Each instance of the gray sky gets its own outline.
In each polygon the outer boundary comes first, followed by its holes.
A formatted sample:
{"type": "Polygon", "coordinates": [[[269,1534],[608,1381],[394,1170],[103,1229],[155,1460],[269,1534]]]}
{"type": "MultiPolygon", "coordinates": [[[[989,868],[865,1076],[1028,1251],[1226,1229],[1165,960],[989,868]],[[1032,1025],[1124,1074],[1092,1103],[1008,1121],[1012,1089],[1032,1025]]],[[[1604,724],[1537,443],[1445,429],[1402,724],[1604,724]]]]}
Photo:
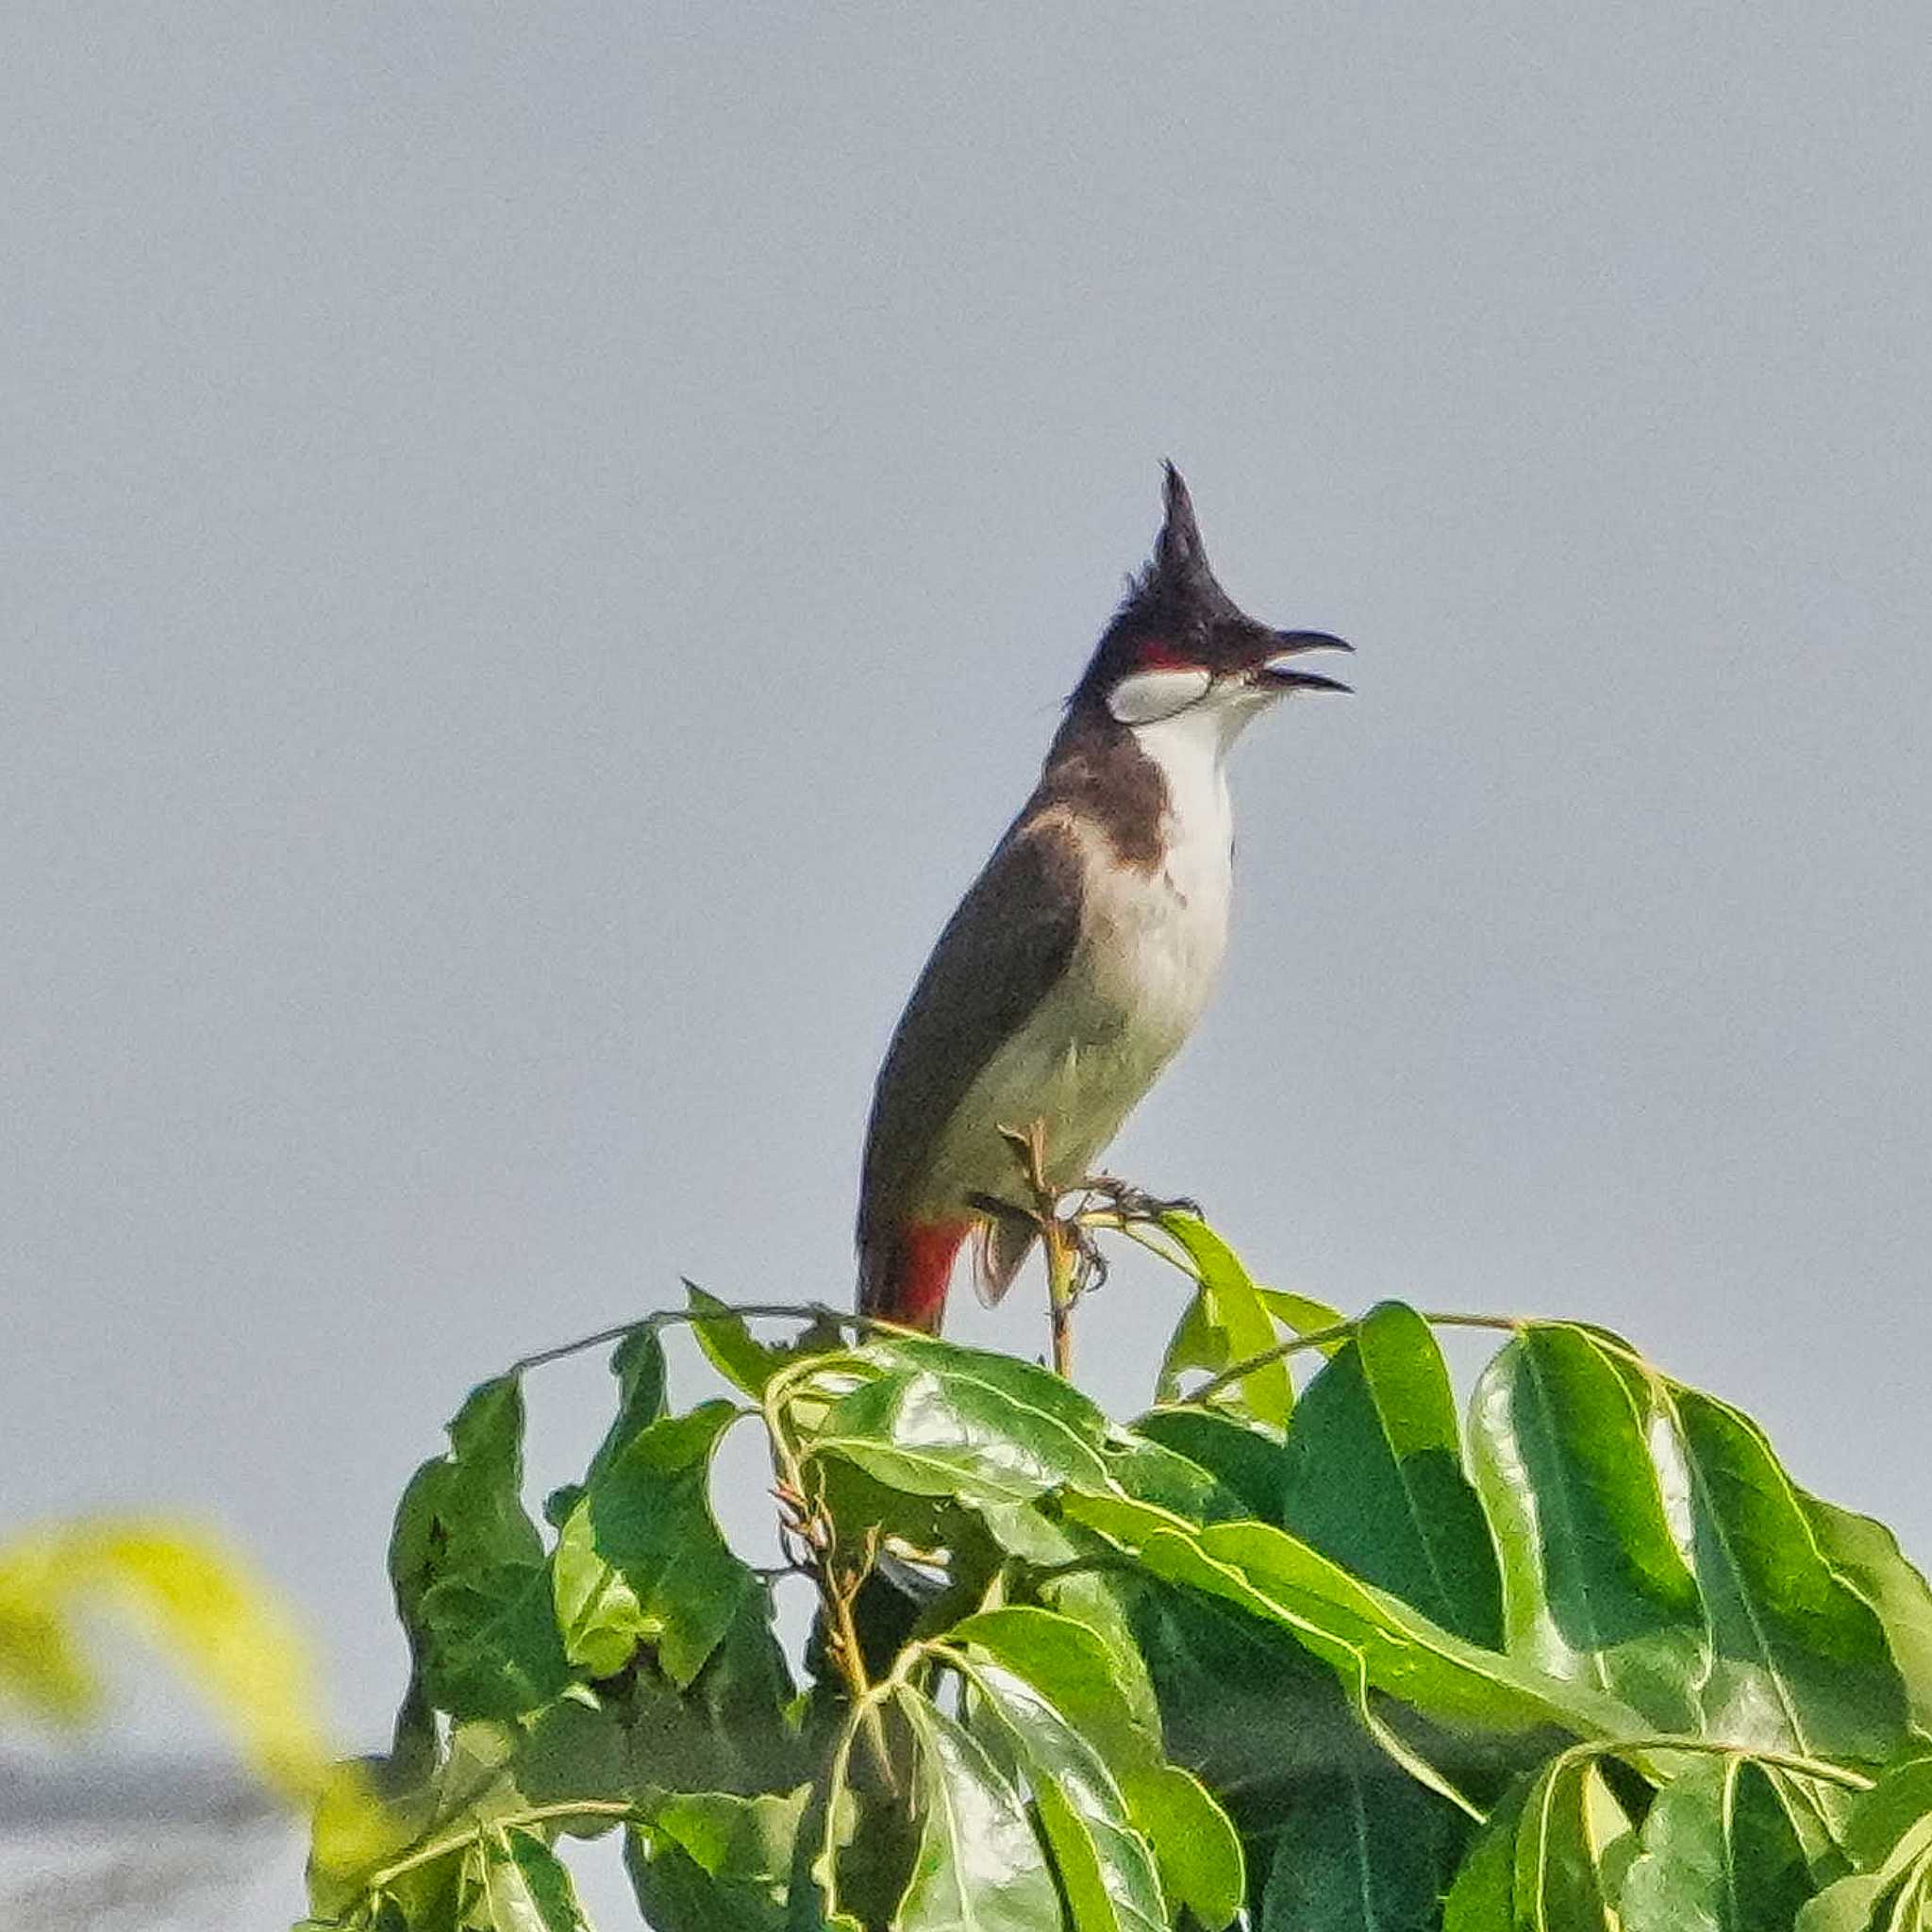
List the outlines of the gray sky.
{"type": "MultiPolygon", "coordinates": [[[[1158,458],[1185,468],[1223,580],[1257,613],[1355,639],[1357,698],[1294,706],[1243,741],[1236,773],[1241,869],[1230,970],[1200,1038],[1131,1124],[1114,1164],[1155,1188],[1193,1192],[1266,1275],[1336,1301],[1570,1312],[1610,1324],[1761,1416],[1802,1479],[1932,1544],[1926,1447],[1932,676],[1932,338],[1925,15],[1915,6],[410,8],[345,4],[17,8],[0,68],[0,1519],[158,1500],[225,1524],[312,1614],[347,1738],[376,1732],[399,1685],[380,1552],[396,1490],[466,1386],[513,1355],[658,1304],[687,1272],[724,1295],[846,1295],[858,1139],[877,1055],[935,930],[1029,783],[1062,694],[1157,525],[1158,458]]],[[[1141,1397],[1178,1294],[1124,1264],[1082,1333],[1088,1385],[1117,1407],[1141,1397]]],[[[539,1385],[548,1478],[602,1427],[598,1366],[539,1385]]],[[[1030,1295],[988,1317],[965,1294],[961,1334],[1037,1349],[1030,1295]]]]}

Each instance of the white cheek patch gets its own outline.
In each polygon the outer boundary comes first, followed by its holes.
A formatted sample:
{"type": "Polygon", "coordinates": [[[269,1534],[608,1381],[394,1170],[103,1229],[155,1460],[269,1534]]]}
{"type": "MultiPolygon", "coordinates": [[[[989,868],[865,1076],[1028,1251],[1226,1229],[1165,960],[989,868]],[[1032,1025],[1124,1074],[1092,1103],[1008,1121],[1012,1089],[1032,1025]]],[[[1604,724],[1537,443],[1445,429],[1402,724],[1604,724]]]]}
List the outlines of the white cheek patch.
{"type": "Polygon", "coordinates": [[[1213,683],[1211,673],[1200,667],[1158,668],[1132,675],[1116,685],[1106,701],[1114,720],[1129,726],[1148,724],[1170,718],[1204,698],[1213,683]]]}

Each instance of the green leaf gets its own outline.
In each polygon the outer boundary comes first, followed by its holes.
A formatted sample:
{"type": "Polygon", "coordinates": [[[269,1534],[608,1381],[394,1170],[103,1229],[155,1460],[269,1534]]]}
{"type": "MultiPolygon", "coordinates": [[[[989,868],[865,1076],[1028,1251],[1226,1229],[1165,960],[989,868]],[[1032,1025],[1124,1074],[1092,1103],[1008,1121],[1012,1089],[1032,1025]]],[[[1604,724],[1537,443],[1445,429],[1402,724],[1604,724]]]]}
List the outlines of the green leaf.
{"type": "Polygon", "coordinates": [[[1846,1510],[1799,1490],[1796,1496],[1828,1563],[1875,1610],[1906,1686],[1911,1727],[1922,1735],[1932,1736],[1932,1591],[1921,1572],[1904,1557],[1891,1531],[1873,1519],[1846,1510]]]}
{"type": "Polygon", "coordinates": [[[422,1597],[438,1582],[507,1565],[541,1562],[543,1541],[521,1502],[524,1408],[520,1381],[513,1375],[484,1382],[473,1391],[448,1426],[451,1451],[424,1464],[411,1479],[398,1507],[389,1553],[389,1566],[400,1617],[414,1640],[422,1597]]]}
{"type": "Polygon", "coordinates": [[[807,1784],[790,1792],[745,1797],[724,1792],[697,1792],[670,1796],[653,1810],[651,1830],[678,1843],[703,1870],[712,1874],[727,1874],[738,1879],[782,1884],[791,1870],[800,1824],[811,1790],[807,1784]]]}
{"type": "Polygon", "coordinates": [[[972,1507],[1027,1502],[1063,1485],[1106,1491],[1112,1484],[1098,1444],[1102,1432],[1077,1425],[1057,1395],[1049,1406],[1009,1372],[1017,1363],[991,1369],[977,1351],[958,1350],[935,1367],[915,1363],[894,1368],[834,1401],[808,1442],[807,1455],[842,1457],[890,1487],[923,1495],[951,1496],[972,1507]]]}
{"type": "Polygon", "coordinates": [[[1365,1579],[1402,1597],[1447,1628],[1489,1648],[1502,1648],[1501,1589],[1494,1549],[1480,1503],[1463,1472],[1457,1407],[1442,1356],[1427,1324],[1410,1307],[1390,1301],[1374,1308],[1305,1390],[1287,1439],[1284,1505],[1275,1520],[1365,1579]]]}
{"type": "Polygon", "coordinates": [[[458,1719],[508,1719],[536,1709],[562,1691],[573,1676],[552,1612],[549,1574],[541,1563],[508,1563],[445,1579],[429,1588],[419,1607],[422,1640],[422,1681],[430,1704],[458,1719]]]}
{"type": "Polygon", "coordinates": [[[498,1932],[591,1932],[567,1870],[541,1840],[526,1830],[513,1828],[483,1840],[483,1880],[491,1924],[498,1932]]]}
{"type": "Polygon", "coordinates": [[[1632,1828],[1593,1760],[1557,1757],[1536,1778],[1527,1794],[1516,1833],[1514,1881],[1516,1924],[1530,1932],[1619,1932],[1604,1868],[1632,1828]]]}
{"type": "MultiPolygon", "coordinates": [[[[1176,1245],[1199,1286],[1170,1341],[1157,1379],[1157,1399],[1167,1403],[1179,1398],[1179,1376],[1186,1371],[1199,1369],[1216,1375],[1240,1361],[1271,1350],[1278,1342],[1274,1321],[1258,1290],[1236,1253],[1198,1217],[1178,1211],[1160,1216],[1158,1225],[1176,1245]]],[[[1287,1361],[1278,1358],[1258,1367],[1212,1399],[1278,1425],[1285,1423],[1294,1401],[1287,1361]]]]}
{"type": "Polygon", "coordinates": [[[619,1412],[591,1460],[584,1486],[593,1483],[637,1435],[665,1415],[668,1370],[661,1337],[654,1326],[634,1329],[616,1345],[608,1366],[619,1386],[619,1412]]]}
{"type": "MultiPolygon", "coordinates": [[[[1209,1472],[1241,1504],[1241,1513],[1272,1524],[1283,1522],[1289,1462],[1280,1432],[1232,1413],[1184,1406],[1157,1408],[1137,1420],[1135,1433],[1158,1442],[1209,1472]]],[[[1142,1494],[1138,1500],[1158,1500],[1142,1494]]]]}
{"type": "Polygon", "coordinates": [[[1478,1382],[1473,1405],[1473,1443],[1477,1482],[1501,1550],[1509,1651],[1562,1680],[1587,1684],[1623,1699],[1660,1728],[1696,1730],[1695,1687],[1706,1665],[1707,1646],[1698,1588],[1674,1537],[1647,1438],[1648,1419],[1620,1367],[1593,1339],[1572,1327],[1552,1325],[1523,1333],[1498,1353],[1478,1382]]]}
{"type": "Polygon", "coordinates": [[[1461,1863],[1444,1903],[1442,1932],[1514,1932],[1518,1923],[1515,1910],[1516,1840],[1528,1787],[1525,1783],[1515,1788],[1504,1803],[1496,1807],[1474,1840],[1461,1863]]]}
{"type": "Polygon", "coordinates": [[[1163,1890],[1171,1905],[1185,1908],[1209,1932],[1222,1932],[1234,1922],[1246,1893],[1246,1872],[1241,1841],[1228,1815],[1193,1773],[1179,1765],[1158,1763],[1127,1768],[1119,1778],[1133,1823],[1154,1847],[1163,1890]]]}
{"type": "Polygon", "coordinates": [[[739,1413],[729,1402],[716,1401],[649,1424],[607,1464],[565,1523],[554,1559],[556,1614],[569,1657],[595,1675],[608,1676],[623,1667],[641,1643],[652,1644],[666,1674],[680,1687],[691,1682],[721,1639],[757,1581],[724,1541],[709,1507],[709,1463],[719,1439],[739,1413]]]}
{"type": "Polygon", "coordinates": [[[1851,1874],[1831,1884],[1802,1907],[1795,1922],[1795,1932],[1868,1932],[1868,1928],[1884,1928],[1880,1916],[1887,1894],[1895,1889],[1867,1874],[1851,1874]]]}
{"type": "Polygon", "coordinates": [[[1028,1681],[989,1660],[958,1664],[984,1701],[984,1707],[1007,1731],[1031,1790],[1070,1910],[1073,1932],[1159,1932],[1167,1921],[1154,1853],[1132,1824],[1120,1789],[1100,1755],[1028,1681]]]}
{"type": "Polygon", "coordinates": [[[944,1634],[949,1645],[971,1645],[1024,1679],[1050,1700],[1109,1763],[1117,1767],[1158,1760],[1158,1735],[1150,1733],[1121,1689],[1124,1659],[1099,1633],[1066,1615],[1036,1607],[1020,1605],[993,1608],[964,1618],[944,1634]]]}
{"type": "Polygon", "coordinates": [[[771,1592],[756,1586],[743,1599],[730,1626],[689,1687],[679,1688],[645,1655],[634,1662],[617,1697],[636,1782],[679,1791],[725,1791],[743,1795],[790,1790],[808,1774],[807,1751],[792,1714],[794,1690],[785,1657],[773,1634],[771,1592]]]}
{"type": "Polygon", "coordinates": [[[908,1688],[896,1697],[917,1740],[920,1838],[912,1874],[893,1922],[896,1932],[1039,1932],[1060,1924],[1058,1893],[1020,1799],[997,1771],[981,1743],[922,1693],[908,1688]]]}
{"type": "Polygon", "coordinates": [[[1206,1468],[1158,1441],[1134,1431],[1108,1443],[1102,1453],[1110,1480],[1125,1494],[1197,1521],[1241,1519],[1250,1513],[1241,1499],[1206,1468]]]}
{"type": "Polygon", "coordinates": [[[1757,1426],[1735,1409],[1697,1391],[1673,1386],[1667,1393],[1688,1473],[1695,1562],[1716,1652],[1704,1693],[1707,1723],[1716,1736],[1761,1746],[1792,1749],[1808,1756],[1882,1761],[1903,1742],[1906,1720],[1906,1690],[1877,1613],[1828,1563],[1802,1501],[1757,1426]]]}
{"type": "Polygon", "coordinates": [[[1670,1781],[1655,1798],[1641,1831],[1641,1852],[1626,1873],[1618,1897],[1624,1932],[1790,1932],[1797,1910],[1814,1891],[1804,1852],[1775,1790],[1763,1772],[1744,1758],[1732,1757],[1704,1760],[1670,1781]]]}
{"type": "Polygon", "coordinates": [[[1341,1774],[1316,1778],[1298,1788],[1282,1819],[1257,1923],[1257,1932],[1433,1932],[1438,1924],[1450,1842],[1440,1805],[1418,1785],[1388,1767],[1374,1772],[1351,1766],[1341,1774]]]}
{"type": "Polygon", "coordinates": [[[1632,1734],[1645,1728],[1634,1714],[1611,1700],[1553,1678],[1444,1630],[1402,1601],[1365,1584],[1305,1542],[1267,1524],[1241,1523],[1195,1526],[1125,1500],[1069,1495],[1063,1510],[1133,1553],[1156,1575],[1223,1598],[1287,1631],[1364,1694],[1369,1686],[1404,1701],[1433,1721],[1503,1735],[1557,1727],[1571,1731],[1632,1734]]]}
{"type": "Polygon", "coordinates": [[[691,1310],[705,1318],[691,1324],[695,1337],[713,1367],[729,1382],[747,1394],[759,1399],[774,1374],[811,1355],[828,1354],[840,1348],[843,1340],[840,1325],[824,1318],[814,1318],[799,1340],[788,1344],[767,1344],[753,1336],[745,1320],[726,1305],[688,1280],[684,1283],[691,1310]]]}
{"type": "MultiPolygon", "coordinates": [[[[1297,1336],[1307,1337],[1344,1326],[1344,1319],[1340,1310],[1330,1305],[1294,1291],[1263,1287],[1258,1290],[1264,1306],[1277,1323],[1297,1336]]],[[[1340,1336],[1315,1345],[1324,1356],[1332,1355],[1343,1342],[1340,1336]]]]}
{"type": "Polygon", "coordinates": [[[1158,1715],[1138,1705],[1129,1688],[1143,1680],[1145,1668],[1124,1627],[1114,1626],[1111,1640],[1091,1624],[1036,1607],[1013,1606],[979,1612],[946,1632],[946,1643],[971,1646],[1034,1688],[1102,1758],[1125,1800],[1127,1817],[1153,1847],[1165,1889],[1215,1932],[1231,1921],[1244,1892],[1244,1877],[1239,1839],[1220,1807],[1192,1775],[1161,1760],[1158,1715]]]}

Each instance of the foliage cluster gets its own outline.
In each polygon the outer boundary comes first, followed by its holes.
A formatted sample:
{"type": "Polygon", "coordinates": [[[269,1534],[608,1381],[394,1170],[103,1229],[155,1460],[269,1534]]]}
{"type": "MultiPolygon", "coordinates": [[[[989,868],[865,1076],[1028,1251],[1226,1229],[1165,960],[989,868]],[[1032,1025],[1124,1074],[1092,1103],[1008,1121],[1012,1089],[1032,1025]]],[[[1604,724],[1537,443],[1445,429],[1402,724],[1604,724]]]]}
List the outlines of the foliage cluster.
{"type": "Polygon", "coordinates": [[[1391,1301],[1357,1319],[1262,1287],[1197,1217],[1168,1211],[1129,1228],[1193,1281],[1149,1412],[1122,1425],[1043,1367],[816,1310],[783,1347],[708,1297],[627,1331],[614,1352],[618,1413],[582,1480],[550,1496],[541,1526],[523,1506],[521,1370],[476,1388],[401,1500],[389,1563],[414,1664],[391,1754],[365,1767],[380,1804],[344,1792],[317,1815],[309,1926],[380,1932],[583,1928],[564,1841],[620,1829],[641,1913],[665,1932],[1152,1932],[1162,1926],[1283,1932],[1853,1932],[1932,1926],[1932,1595],[1884,1528],[1797,1489],[1749,1418],[1669,1376],[1615,1336],[1576,1323],[1426,1315],[1391,1301]],[[767,1434],[789,1566],[816,1591],[813,1631],[796,1673],[774,1634],[774,1575],[735,1555],[714,1519],[709,1473],[721,1437],[741,1424],[767,1434]],[[686,1320],[732,1393],[674,1408],[659,1331],[686,1320]],[[1497,1331],[1463,1418],[1436,1333],[1452,1322],[1497,1331]]]}

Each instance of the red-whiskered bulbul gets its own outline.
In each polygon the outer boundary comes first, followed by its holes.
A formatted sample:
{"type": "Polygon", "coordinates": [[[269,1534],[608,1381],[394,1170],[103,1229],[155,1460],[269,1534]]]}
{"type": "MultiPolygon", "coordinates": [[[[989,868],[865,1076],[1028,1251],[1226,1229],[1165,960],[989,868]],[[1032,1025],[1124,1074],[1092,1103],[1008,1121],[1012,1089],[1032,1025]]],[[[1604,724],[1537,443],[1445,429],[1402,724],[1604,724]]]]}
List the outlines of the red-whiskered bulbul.
{"type": "Polygon", "coordinates": [[[994,1301],[1008,1289],[1038,1233],[1031,1216],[992,1211],[1018,1192],[1015,1151],[1002,1132],[1042,1127],[1044,1178],[1057,1193],[1075,1187],[1197,1022],[1216,980],[1227,936],[1233,844],[1224,757],[1248,722],[1291,691],[1348,689],[1288,661],[1308,651],[1351,648],[1327,633],[1275,630],[1241,613],[1210,573],[1185,482],[1167,465],[1164,519],[1150,563],[1132,583],[1071,697],[1035,790],[942,931],[894,1032],[878,1078],[864,1158],[857,1232],[861,1311],[933,1332],[941,1326],[954,1258],[970,1232],[980,1292],[994,1301]]]}

